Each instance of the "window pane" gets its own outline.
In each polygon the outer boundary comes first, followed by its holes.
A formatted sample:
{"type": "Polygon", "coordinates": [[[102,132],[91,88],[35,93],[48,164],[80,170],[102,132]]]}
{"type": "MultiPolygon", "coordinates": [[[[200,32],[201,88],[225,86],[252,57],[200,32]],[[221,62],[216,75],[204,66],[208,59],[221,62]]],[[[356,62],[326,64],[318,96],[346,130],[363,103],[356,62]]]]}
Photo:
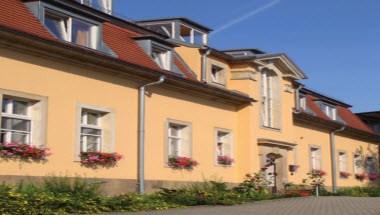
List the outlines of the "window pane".
{"type": "Polygon", "coordinates": [[[15,101],[14,99],[13,104],[13,114],[20,115],[27,115],[28,103],[29,102],[21,101],[15,101]]]}
{"type": "Polygon", "coordinates": [[[12,132],[11,137],[11,142],[16,143],[21,143],[25,144],[28,143],[28,139],[29,135],[27,134],[12,132]]]}
{"type": "Polygon", "coordinates": [[[82,134],[98,135],[101,135],[101,130],[97,129],[87,128],[82,128],[81,131],[82,134]]]}
{"type": "Polygon", "coordinates": [[[0,143],[6,143],[10,141],[8,140],[7,139],[6,135],[7,137],[7,132],[1,131],[0,134],[0,143]]]}
{"type": "Polygon", "coordinates": [[[99,114],[97,113],[89,113],[91,112],[87,113],[87,124],[90,125],[98,125],[99,114]]]}
{"type": "Polygon", "coordinates": [[[66,40],[65,35],[67,31],[67,24],[66,19],[57,15],[51,14],[47,12],[45,16],[45,26],[58,38],[64,40],[66,40]]]}
{"type": "Polygon", "coordinates": [[[16,119],[4,117],[2,119],[1,125],[2,124],[1,128],[10,130],[14,130],[21,131],[30,132],[30,121],[28,120],[16,119]]]}
{"type": "Polygon", "coordinates": [[[172,156],[179,156],[179,140],[177,139],[172,139],[172,138],[168,141],[170,141],[170,148],[169,155],[172,156]]]}
{"type": "Polygon", "coordinates": [[[98,145],[100,142],[100,137],[88,136],[87,137],[87,152],[94,152],[98,151],[98,145]]]}
{"type": "Polygon", "coordinates": [[[72,22],[72,42],[76,43],[76,44],[88,47],[91,47],[91,28],[93,25],[77,19],[73,19],[72,22]]]}
{"type": "Polygon", "coordinates": [[[175,137],[179,137],[180,130],[179,126],[175,125],[170,125],[169,132],[170,136],[175,137]]]}

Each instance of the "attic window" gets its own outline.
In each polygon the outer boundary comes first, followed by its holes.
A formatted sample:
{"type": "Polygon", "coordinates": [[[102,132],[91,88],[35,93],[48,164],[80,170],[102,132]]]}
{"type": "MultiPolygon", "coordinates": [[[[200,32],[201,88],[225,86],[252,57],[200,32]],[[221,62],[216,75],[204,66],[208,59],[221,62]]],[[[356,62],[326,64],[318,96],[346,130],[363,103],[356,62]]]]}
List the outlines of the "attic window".
{"type": "Polygon", "coordinates": [[[225,73],[224,68],[220,67],[216,65],[212,65],[211,68],[211,82],[214,83],[218,84],[225,85],[225,73]]]}
{"type": "Polygon", "coordinates": [[[307,105],[306,96],[302,94],[301,94],[299,99],[299,103],[300,107],[303,111],[306,111],[307,109],[307,105]]]}
{"type": "Polygon", "coordinates": [[[180,36],[179,34],[180,40],[181,40],[186,43],[198,45],[203,45],[207,43],[207,38],[206,34],[202,33],[202,32],[195,29],[182,24],[181,26],[180,24],[180,36]]]}
{"type": "Polygon", "coordinates": [[[112,14],[112,0],[75,0],[78,2],[85,5],[89,6],[93,8],[101,11],[108,14],[112,14]]]}
{"type": "Polygon", "coordinates": [[[171,69],[171,61],[172,63],[171,57],[172,59],[171,51],[158,46],[153,44],[152,49],[151,55],[153,60],[160,66],[160,68],[170,71],[171,69]]]}
{"type": "Polygon", "coordinates": [[[320,104],[321,109],[329,118],[333,120],[337,120],[337,111],[335,106],[329,104],[323,103],[320,104]]]}
{"type": "Polygon", "coordinates": [[[90,48],[96,49],[98,48],[99,38],[98,36],[99,32],[99,26],[83,19],[75,17],[70,16],[60,12],[54,11],[56,10],[45,9],[44,22],[45,25],[51,33],[59,39],[69,42],[75,43],[75,44],[83,46],[90,48]]]}

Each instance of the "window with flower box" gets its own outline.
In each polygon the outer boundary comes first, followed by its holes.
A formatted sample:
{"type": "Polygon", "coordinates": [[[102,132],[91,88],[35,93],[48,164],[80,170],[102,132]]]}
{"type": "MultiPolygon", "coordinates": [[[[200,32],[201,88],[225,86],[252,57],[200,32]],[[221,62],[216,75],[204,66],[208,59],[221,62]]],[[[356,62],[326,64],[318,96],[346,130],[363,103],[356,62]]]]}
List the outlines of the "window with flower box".
{"type": "Polygon", "coordinates": [[[226,166],[232,165],[233,161],[232,144],[232,136],[230,131],[222,129],[216,129],[216,163],[219,165],[228,165],[226,166]]]}
{"type": "Polygon", "coordinates": [[[191,157],[191,127],[188,123],[184,123],[175,121],[169,121],[167,127],[167,146],[168,158],[179,157],[191,157]]]}
{"type": "Polygon", "coordinates": [[[40,96],[36,96],[24,93],[4,90],[0,90],[1,110],[1,115],[0,122],[1,120],[0,135],[0,143],[26,144],[36,146],[43,146],[45,143],[45,126],[46,116],[45,118],[46,110],[46,100],[40,96]]]}
{"type": "Polygon", "coordinates": [[[79,152],[83,154],[84,153],[101,152],[106,152],[110,153],[114,152],[114,117],[112,112],[108,110],[86,106],[80,106],[80,115],[79,119],[80,123],[79,134],[79,152]]]}

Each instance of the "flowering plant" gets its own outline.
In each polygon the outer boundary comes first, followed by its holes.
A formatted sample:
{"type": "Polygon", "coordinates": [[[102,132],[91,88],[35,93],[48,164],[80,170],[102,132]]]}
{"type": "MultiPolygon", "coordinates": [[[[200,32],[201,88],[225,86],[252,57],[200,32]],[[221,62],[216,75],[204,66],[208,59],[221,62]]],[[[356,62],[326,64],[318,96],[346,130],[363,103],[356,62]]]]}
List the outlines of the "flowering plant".
{"type": "Polygon", "coordinates": [[[117,153],[112,153],[94,152],[81,152],[80,157],[81,161],[80,162],[83,166],[95,168],[99,166],[110,167],[112,167],[116,165],[118,161],[122,159],[122,155],[121,155],[117,153]]]}
{"type": "Polygon", "coordinates": [[[38,148],[38,147],[26,144],[16,143],[3,143],[1,144],[0,145],[0,157],[7,159],[20,159],[26,161],[46,161],[47,156],[51,155],[51,154],[47,148],[38,148]]]}
{"type": "Polygon", "coordinates": [[[355,177],[357,180],[364,181],[362,180],[366,179],[366,174],[364,173],[357,173],[356,175],[355,173],[355,177]]]}
{"type": "Polygon", "coordinates": [[[375,173],[368,173],[367,176],[370,181],[374,181],[378,179],[379,179],[379,174],[375,173]]]}
{"type": "Polygon", "coordinates": [[[340,177],[345,178],[347,178],[352,175],[348,172],[342,172],[344,171],[340,172],[340,177]]]}
{"type": "Polygon", "coordinates": [[[303,183],[309,183],[311,186],[316,187],[323,187],[324,185],[325,180],[324,176],[326,176],[326,172],[325,172],[322,170],[312,170],[311,172],[307,173],[308,178],[307,179],[303,179],[303,183]]]}
{"type": "Polygon", "coordinates": [[[235,160],[228,156],[218,156],[217,159],[218,164],[223,165],[231,165],[234,161],[235,160]]]}
{"type": "Polygon", "coordinates": [[[192,159],[193,158],[185,157],[170,157],[168,161],[169,168],[170,167],[176,169],[184,169],[191,170],[196,166],[198,165],[198,162],[192,159]]]}

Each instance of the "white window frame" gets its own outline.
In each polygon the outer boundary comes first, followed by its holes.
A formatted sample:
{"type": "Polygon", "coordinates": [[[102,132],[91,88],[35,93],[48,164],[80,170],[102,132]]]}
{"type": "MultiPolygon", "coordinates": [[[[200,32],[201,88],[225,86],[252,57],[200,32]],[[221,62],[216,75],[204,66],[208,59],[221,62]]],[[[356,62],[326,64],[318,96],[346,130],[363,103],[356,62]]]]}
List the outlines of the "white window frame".
{"type": "Polygon", "coordinates": [[[178,156],[179,157],[192,157],[192,125],[190,122],[186,122],[172,119],[167,119],[165,123],[165,143],[164,155],[165,165],[167,168],[167,162],[169,158],[178,156]],[[179,140],[177,144],[179,145],[177,147],[178,153],[177,155],[172,154],[171,141],[172,138],[179,140]],[[181,127],[180,131],[178,132],[178,136],[171,136],[170,131],[171,125],[181,127]]]}
{"type": "MultiPolygon", "coordinates": [[[[89,46],[83,46],[94,49],[98,49],[99,48],[100,40],[100,24],[85,18],[78,16],[75,15],[68,12],[65,12],[59,9],[53,8],[49,6],[45,6],[44,8],[43,21],[44,26],[45,24],[45,20],[47,12],[53,16],[62,17],[62,18],[67,20],[66,23],[66,29],[63,28],[65,23],[61,23],[61,27],[62,27],[61,31],[64,33],[63,36],[64,41],[66,41],[77,45],[81,45],[73,42],[72,34],[73,20],[74,19],[88,24],[92,26],[90,30],[89,46]]],[[[49,32],[50,30],[46,25],[46,28],[49,32]]],[[[56,37],[57,36],[52,33],[52,35],[56,37]]]]}
{"type": "Polygon", "coordinates": [[[210,75],[211,79],[211,82],[215,84],[223,85],[223,87],[226,83],[225,84],[225,79],[226,73],[225,68],[218,65],[212,64],[211,67],[210,75]],[[214,73],[214,68],[216,71],[216,73],[214,73]]]}
{"type": "Polygon", "coordinates": [[[103,137],[103,129],[101,124],[101,120],[103,113],[98,112],[100,111],[85,108],[81,108],[81,114],[80,135],[80,151],[83,152],[87,152],[87,138],[88,136],[92,136],[97,138],[97,143],[96,152],[100,152],[102,151],[103,137]],[[96,125],[92,125],[87,123],[88,121],[88,115],[89,113],[97,115],[97,117],[96,121],[97,121],[96,125]],[[82,129],[87,129],[85,128],[91,129],[95,129],[100,131],[100,135],[82,133],[82,129]]]}
{"type": "Polygon", "coordinates": [[[325,103],[322,102],[321,104],[321,108],[322,110],[326,115],[327,116],[332,120],[337,120],[337,110],[335,106],[325,103]]]}
{"type": "Polygon", "coordinates": [[[356,153],[357,154],[353,154],[353,168],[354,174],[360,174],[364,173],[363,161],[363,157],[360,154],[356,153]],[[360,165],[358,165],[358,162],[360,162],[360,165]]]}
{"type": "Polygon", "coordinates": [[[183,145],[182,147],[182,145],[184,141],[183,133],[185,128],[186,128],[186,125],[181,124],[172,122],[169,122],[168,125],[168,147],[168,157],[179,157],[183,156],[181,153],[183,145]],[[176,140],[177,142],[177,147],[176,145],[177,150],[176,154],[172,154],[173,150],[172,145],[172,141],[170,140],[176,140]],[[171,131],[172,127],[179,127],[181,128],[177,130],[177,136],[173,136],[171,135],[171,131]]]}
{"type": "Polygon", "coordinates": [[[273,128],[274,126],[273,111],[274,101],[274,97],[273,86],[274,78],[272,75],[268,75],[269,71],[263,70],[261,74],[261,87],[262,111],[262,123],[264,127],[268,127],[273,128]]]}
{"type": "Polygon", "coordinates": [[[307,110],[307,100],[306,95],[302,94],[300,94],[299,103],[301,109],[305,111],[307,110]]]}
{"type": "MultiPolygon", "coordinates": [[[[225,166],[227,165],[219,164],[218,159],[219,156],[228,156],[232,159],[234,159],[233,139],[233,135],[231,130],[227,129],[217,128],[215,128],[215,161],[216,165],[221,165],[225,166]],[[219,152],[219,144],[220,142],[224,144],[229,144],[230,146],[230,154],[228,154],[224,151],[224,147],[222,145],[222,151],[220,155],[219,152]],[[219,133],[223,133],[225,134],[224,137],[225,137],[223,141],[220,141],[219,138],[219,133]]],[[[229,165],[227,166],[232,166],[230,165],[229,165]]]]}
{"type": "Polygon", "coordinates": [[[322,166],[322,154],[321,147],[317,146],[311,146],[309,147],[310,161],[310,169],[313,170],[321,170],[322,166]],[[316,152],[319,154],[314,154],[314,152],[316,152]],[[315,167],[319,165],[319,168],[317,168],[315,167]]]}
{"type": "Polygon", "coordinates": [[[348,156],[347,152],[343,151],[338,151],[338,165],[339,173],[342,172],[346,172],[350,171],[348,169],[348,156]]]}
{"type": "Polygon", "coordinates": [[[11,139],[12,133],[16,133],[20,134],[25,135],[27,136],[25,144],[32,144],[33,122],[32,118],[30,114],[30,108],[32,101],[26,99],[22,99],[11,96],[5,95],[7,96],[2,96],[2,105],[4,105],[3,102],[5,98],[9,101],[6,105],[5,110],[6,111],[1,113],[1,121],[5,118],[12,119],[16,119],[25,121],[29,121],[29,126],[30,131],[21,131],[17,130],[7,129],[0,128],[0,132],[5,134],[5,143],[11,143],[12,141],[11,139]],[[13,112],[14,106],[14,102],[17,101],[26,102],[28,106],[26,111],[26,115],[14,114],[13,112]]]}

